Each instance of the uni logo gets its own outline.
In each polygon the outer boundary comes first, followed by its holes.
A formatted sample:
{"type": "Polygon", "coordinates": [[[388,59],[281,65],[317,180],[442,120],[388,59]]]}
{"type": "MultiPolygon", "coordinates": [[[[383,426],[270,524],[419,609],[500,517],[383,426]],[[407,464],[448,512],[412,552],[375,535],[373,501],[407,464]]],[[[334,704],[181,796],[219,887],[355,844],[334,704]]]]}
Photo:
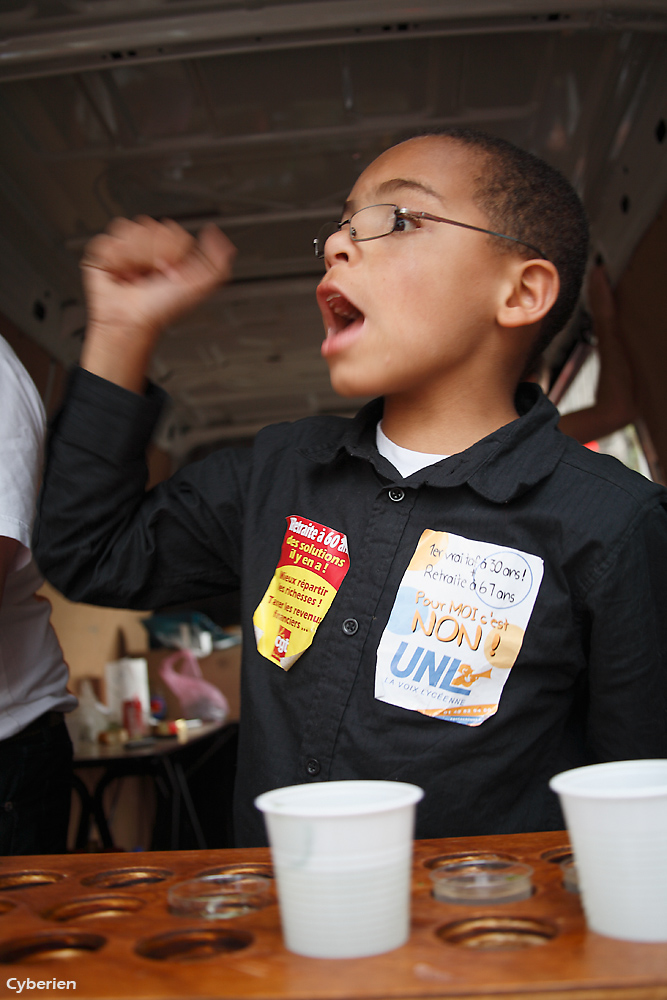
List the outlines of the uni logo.
{"type": "Polygon", "coordinates": [[[283,626],[280,626],[275,642],[272,653],[272,657],[278,662],[286,655],[286,653],[291,635],[291,631],[283,626]]]}

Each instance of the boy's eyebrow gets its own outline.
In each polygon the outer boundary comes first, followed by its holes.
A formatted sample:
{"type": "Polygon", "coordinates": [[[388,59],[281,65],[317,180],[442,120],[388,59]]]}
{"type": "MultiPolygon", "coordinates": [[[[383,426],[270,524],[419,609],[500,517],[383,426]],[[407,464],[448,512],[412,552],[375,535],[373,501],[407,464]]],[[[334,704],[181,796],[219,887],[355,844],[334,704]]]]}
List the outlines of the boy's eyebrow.
{"type": "MultiPolygon", "coordinates": [[[[404,190],[408,190],[417,191],[423,194],[427,194],[438,199],[442,204],[444,201],[440,194],[429,186],[419,181],[406,178],[393,178],[381,183],[375,190],[378,197],[404,190]]],[[[345,203],[343,211],[345,213],[354,211],[355,202],[349,201],[345,203]]]]}

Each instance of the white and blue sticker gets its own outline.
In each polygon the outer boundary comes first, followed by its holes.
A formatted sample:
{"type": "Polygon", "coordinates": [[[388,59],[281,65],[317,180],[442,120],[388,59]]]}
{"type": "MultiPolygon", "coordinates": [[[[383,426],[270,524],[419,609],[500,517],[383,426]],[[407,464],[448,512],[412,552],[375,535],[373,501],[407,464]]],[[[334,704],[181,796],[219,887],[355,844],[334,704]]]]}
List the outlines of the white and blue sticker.
{"type": "Polygon", "coordinates": [[[476,727],[497,712],[504,685],[518,656],[542,581],[544,565],[540,557],[522,551],[445,532],[426,530],[422,535],[400,585],[393,608],[377,652],[375,696],[378,700],[440,719],[476,727]]]}

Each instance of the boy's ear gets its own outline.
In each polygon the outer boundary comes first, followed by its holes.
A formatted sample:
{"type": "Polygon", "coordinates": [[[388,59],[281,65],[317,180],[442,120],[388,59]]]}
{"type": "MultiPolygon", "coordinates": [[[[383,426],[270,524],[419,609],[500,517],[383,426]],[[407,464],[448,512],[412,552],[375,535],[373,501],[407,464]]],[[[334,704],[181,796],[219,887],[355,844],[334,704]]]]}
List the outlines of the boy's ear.
{"type": "Polygon", "coordinates": [[[497,320],[500,326],[513,328],[533,325],[543,319],[557,300],[560,287],[558,271],[551,261],[539,259],[533,259],[526,261],[517,261],[508,278],[509,287],[505,285],[500,306],[497,313],[497,320]]]}

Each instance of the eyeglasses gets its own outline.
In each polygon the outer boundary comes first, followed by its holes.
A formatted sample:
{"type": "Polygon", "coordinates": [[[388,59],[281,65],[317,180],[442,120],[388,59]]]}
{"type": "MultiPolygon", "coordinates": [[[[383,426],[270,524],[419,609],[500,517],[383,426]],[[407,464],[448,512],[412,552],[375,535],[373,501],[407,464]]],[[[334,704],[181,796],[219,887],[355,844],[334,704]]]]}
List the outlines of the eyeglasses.
{"type": "Polygon", "coordinates": [[[540,249],[531,244],[508,235],[445,218],[435,216],[425,212],[414,212],[396,205],[380,204],[366,207],[352,214],[349,219],[342,222],[334,221],[323,225],[313,243],[316,257],[321,259],[324,255],[326,242],[328,238],[341,230],[343,226],[348,225],[350,238],[355,242],[360,242],[378,239],[396,232],[407,232],[422,219],[437,222],[441,222],[508,240],[526,247],[535,252],[540,259],[549,259],[540,249]]]}

